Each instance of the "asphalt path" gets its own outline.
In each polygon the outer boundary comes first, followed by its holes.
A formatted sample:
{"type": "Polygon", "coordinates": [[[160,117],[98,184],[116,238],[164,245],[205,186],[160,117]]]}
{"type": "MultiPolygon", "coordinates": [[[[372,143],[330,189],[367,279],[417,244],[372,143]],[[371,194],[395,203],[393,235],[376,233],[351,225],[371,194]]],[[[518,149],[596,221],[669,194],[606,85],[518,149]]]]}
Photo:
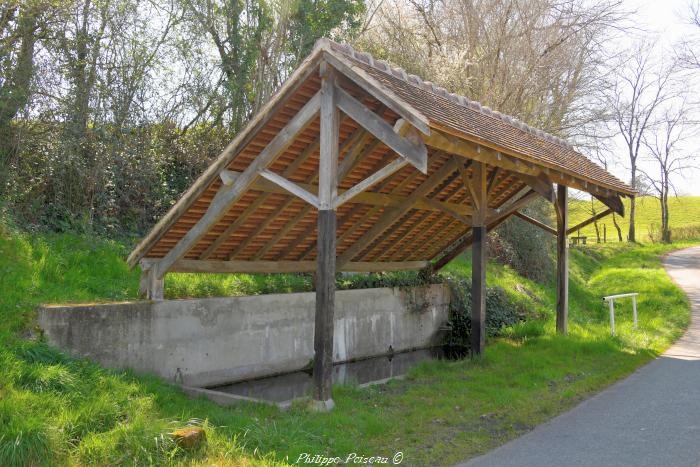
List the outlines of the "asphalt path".
{"type": "Polygon", "coordinates": [[[664,260],[665,267],[672,279],[685,291],[692,306],[691,325],[683,337],[661,356],[623,380],[615,384],[571,410],[536,428],[532,431],[482,456],[458,465],[465,467],[516,466],[520,467],[579,466],[611,467],[620,466],[651,467],[700,466],[700,246],[671,253],[664,260]]]}

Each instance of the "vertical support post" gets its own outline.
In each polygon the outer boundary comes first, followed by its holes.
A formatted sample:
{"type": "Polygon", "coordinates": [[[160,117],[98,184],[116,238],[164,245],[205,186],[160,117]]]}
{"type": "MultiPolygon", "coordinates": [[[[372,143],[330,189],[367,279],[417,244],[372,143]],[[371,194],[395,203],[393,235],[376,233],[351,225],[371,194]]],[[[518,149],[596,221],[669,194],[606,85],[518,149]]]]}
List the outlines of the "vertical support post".
{"type": "Polygon", "coordinates": [[[561,334],[567,334],[568,330],[568,259],[569,247],[567,239],[568,208],[567,203],[568,190],[566,186],[561,184],[557,186],[556,214],[557,212],[557,278],[556,285],[557,295],[556,326],[557,332],[561,334]]]}
{"type": "Polygon", "coordinates": [[[486,272],[486,240],[487,230],[486,225],[487,195],[486,190],[487,186],[486,175],[487,170],[485,164],[475,161],[472,165],[474,171],[471,181],[473,189],[474,214],[472,218],[472,288],[471,292],[472,302],[471,331],[471,353],[478,355],[483,353],[485,346],[485,318],[486,272]]]}
{"type": "Polygon", "coordinates": [[[637,329],[638,327],[637,309],[636,302],[636,296],[633,295],[632,298],[633,310],[634,328],[637,329]]]}
{"type": "Polygon", "coordinates": [[[151,266],[146,269],[143,269],[140,279],[139,288],[139,296],[151,300],[164,300],[164,278],[158,279],[156,274],[155,267],[151,266]]]}
{"type": "Polygon", "coordinates": [[[614,299],[611,298],[608,302],[609,304],[610,319],[611,327],[611,335],[615,337],[616,331],[615,333],[615,328],[614,307],[614,299]]]}
{"type": "Polygon", "coordinates": [[[337,176],[339,141],[339,112],[336,106],[334,89],[335,85],[335,77],[333,71],[326,63],[322,63],[320,69],[322,78],[320,120],[319,205],[318,217],[315,325],[314,338],[314,348],[315,352],[313,374],[314,384],[312,401],[314,409],[324,411],[333,409],[334,404],[332,398],[332,380],[336,257],[336,232],[337,224],[336,213],[332,206],[337,193],[337,176]]]}

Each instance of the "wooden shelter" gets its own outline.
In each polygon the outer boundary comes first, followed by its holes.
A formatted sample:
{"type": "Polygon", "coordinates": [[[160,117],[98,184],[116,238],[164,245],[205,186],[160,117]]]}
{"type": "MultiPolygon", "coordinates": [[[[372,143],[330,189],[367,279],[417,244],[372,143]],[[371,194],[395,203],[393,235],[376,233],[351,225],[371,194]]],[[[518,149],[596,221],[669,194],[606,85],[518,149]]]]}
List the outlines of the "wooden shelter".
{"type": "Polygon", "coordinates": [[[478,354],[484,348],[485,235],[514,214],[558,236],[557,330],[567,332],[567,235],[583,225],[567,228],[567,187],[586,191],[610,208],[595,218],[614,212],[623,214],[622,196],[634,196],[634,190],[576,151],[564,141],[434,85],[345,45],[323,39],[269,102],[154,227],[128,257],[129,266],[142,265],[142,289],[150,299],[163,299],[163,278],[167,272],[316,272],[315,383],[314,398],[321,407],[330,407],[333,336],[334,280],[337,271],[385,271],[429,268],[436,271],[471,245],[473,249],[473,301],[472,348],[478,354]],[[517,212],[537,197],[543,197],[557,208],[556,230],[517,212]]]}

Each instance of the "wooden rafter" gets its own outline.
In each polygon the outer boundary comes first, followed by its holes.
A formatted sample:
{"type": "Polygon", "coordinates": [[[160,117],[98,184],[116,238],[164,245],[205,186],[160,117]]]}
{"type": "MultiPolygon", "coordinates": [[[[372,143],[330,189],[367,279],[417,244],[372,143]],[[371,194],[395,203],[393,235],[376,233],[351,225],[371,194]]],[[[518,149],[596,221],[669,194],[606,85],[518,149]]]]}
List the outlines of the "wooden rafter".
{"type": "Polygon", "coordinates": [[[572,227],[567,229],[566,233],[569,235],[604,217],[613,213],[613,209],[609,209],[597,214],[586,220],[572,227]]]}
{"type": "Polygon", "coordinates": [[[176,261],[182,258],[187,252],[208,230],[212,226],[222,218],[233,203],[240,198],[249,187],[257,176],[260,170],[265,168],[294,141],[294,138],[310,124],[319,112],[320,104],[320,94],[316,93],[301,109],[254,160],[229,188],[224,185],[205,213],[193,228],[189,230],[158,264],[154,266],[155,274],[158,279],[162,278],[176,261]]]}
{"type": "Polygon", "coordinates": [[[426,195],[439,183],[448,175],[454,171],[452,165],[446,164],[441,167],[427,179],[409,196],[398,206],[388,209],[384,214],[379,222],[375,224],[357,241],[346,250],[338,259],[338,263],[341,267],[352,259],[357,254],[365,248],[379,235],[388,228],[416,204],[420,199],[426,195]]]}
{"type": "Polygon", "coordinates": [[[341,88],[337,86],[336,90],[337,96],[337,105],[342,111],[393,150],[399,155],[407,160],[414,166],[423,173],[427,173],[427,150],[425,146],[422,142],[418,143],[400,135],[382,118],[376,114],[341,88]]]}
{"type": "Polygon", "coordinates": [[[513,214],[523,220],[531,224],[536,226],[545,231],[553,235],[557,235],[557,230],[554,228],[540,221],[522,213],[516,210],[513,214]]]}

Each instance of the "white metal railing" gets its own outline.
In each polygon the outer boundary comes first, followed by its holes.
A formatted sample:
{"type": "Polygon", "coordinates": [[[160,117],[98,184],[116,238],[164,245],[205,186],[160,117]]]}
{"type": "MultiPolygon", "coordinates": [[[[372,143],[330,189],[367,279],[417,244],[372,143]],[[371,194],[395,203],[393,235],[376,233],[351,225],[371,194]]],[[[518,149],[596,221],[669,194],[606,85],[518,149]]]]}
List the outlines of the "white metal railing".
{"type": "Polygon", "coordinates": [[[614,305],[614,300],[621,298],[630,297],[632,298],[633,310],[634,328],[637,329],[638,325],[637,312],[636,301],[636,297],[640,294],[636,293],[628,293],[624,294],[620,294],[608,296],[603,297],[603,301],[608,302],[610,312],[611,334],[615,337],[615,328],[614,305]]]}

